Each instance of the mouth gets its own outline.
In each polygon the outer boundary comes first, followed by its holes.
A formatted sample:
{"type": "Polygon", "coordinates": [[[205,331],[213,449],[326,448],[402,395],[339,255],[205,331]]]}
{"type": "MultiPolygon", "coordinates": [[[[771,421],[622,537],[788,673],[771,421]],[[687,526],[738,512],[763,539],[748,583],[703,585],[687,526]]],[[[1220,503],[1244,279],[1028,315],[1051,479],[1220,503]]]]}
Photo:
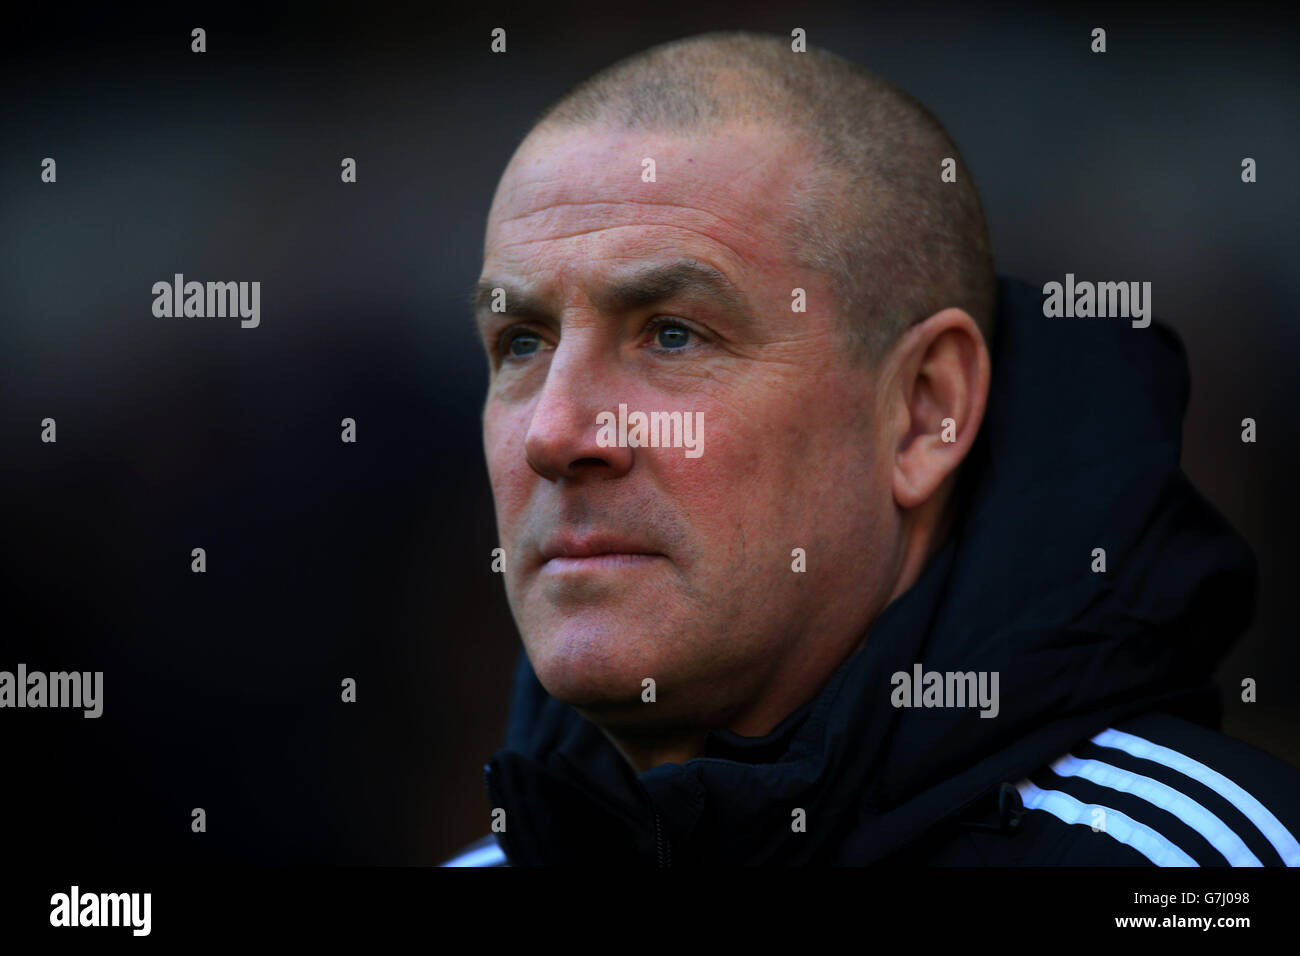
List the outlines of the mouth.
{"type": "Polygon", "coordinates": [[[594,535],[585,537],[561,536],[551,539],[541,548],[542,572],[550,574],[597,571],[617,571],[641,568],[666,557],[647,546],[633,541],[605,536],[594,535]]]}
{"type": "Polygon", "coordinates": [[[577,572],[616,571],[640,568],[660,559],[657,555],[620,553],[609,553],[578,558],[570,557],[555,557],[547,560],[542,567],[542,574],[560,574],[577,572]]]}

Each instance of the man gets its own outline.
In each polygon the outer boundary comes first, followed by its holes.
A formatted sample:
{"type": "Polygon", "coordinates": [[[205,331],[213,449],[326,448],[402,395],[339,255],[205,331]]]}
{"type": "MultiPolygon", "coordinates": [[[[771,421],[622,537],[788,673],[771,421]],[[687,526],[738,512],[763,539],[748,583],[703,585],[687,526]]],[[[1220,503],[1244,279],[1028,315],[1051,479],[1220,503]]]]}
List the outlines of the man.
{"type": "Polygon", "coordinates": [[[1161,326],[1045,317],[1039,290],[996,277],[980,200],[958,151],[936,119],[910,97],[840,58],[773,38],[734,33],[697,37],[653,49],[606,70],[553,105],[523,141],[504,172],[489,213],[476,312],[492,375],[482,418],[509,601],[524,643],[506,745],[485,768],[493,832],[451,865],[680,864],[1300,864],[1295,801],[1299,773],[1279,760],[1199,725],[1217,719],[1208,675],[1252,613],[1255,566],[1247,546],[1188,484],[1179,467],[1180,423],[1188,388],[1181,344],[1161,326]]]}

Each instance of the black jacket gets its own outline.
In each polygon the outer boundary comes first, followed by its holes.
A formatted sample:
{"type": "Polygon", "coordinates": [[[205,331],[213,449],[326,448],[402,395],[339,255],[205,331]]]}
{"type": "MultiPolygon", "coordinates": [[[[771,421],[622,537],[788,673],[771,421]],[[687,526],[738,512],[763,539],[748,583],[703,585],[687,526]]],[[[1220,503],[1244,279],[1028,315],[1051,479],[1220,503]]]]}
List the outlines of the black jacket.
{"type": "Polygon", "coordinates": [[[1300,770],[1216,731],[1220,708],[1210,675],[1252,616],[1257,567],[1249,547],[1188,482],[1178,463],[1189,380],[1181,341],[1159,322],[1139,329],[1123,318],[1046,318],[1041,289],[1003,278],[987,415],[958,487],[961,516],[914,586],[877,617],[862,648],[842,664],[819,694],[762,739],[712,732],[704,756],[635,775],[593,725],[545,692],[521,654],[506,742],[484,769],[490,807],[504,809],[505,830],[474,845],[454,865],[928,864],[995,865],[1300,865],[1300,770]],[[973,708],[896,707],[892,676],[919,663],[926,672],[999,672],[999,713],[989,720],[973,708]],[[1093,572],[1095,548],[1105,548],[1105,573],[1093,572]]]}

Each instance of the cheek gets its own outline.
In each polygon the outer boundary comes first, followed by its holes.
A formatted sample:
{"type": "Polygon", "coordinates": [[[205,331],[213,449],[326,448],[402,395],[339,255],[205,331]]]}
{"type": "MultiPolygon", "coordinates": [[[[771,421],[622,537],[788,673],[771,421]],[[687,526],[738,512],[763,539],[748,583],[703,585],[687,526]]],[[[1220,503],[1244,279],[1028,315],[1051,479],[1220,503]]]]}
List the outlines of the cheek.
{"type": "Polygon", "coordinates": [[[792,452],[771,418],[754,412],[753,405],[706,413],[704,453],[697,459],[685,459],[679,451],[674,457],[661,457],[655,464],[663,494],[675,503],[691,529],[693,539],[708,556],[695,563],[691,571],[709,578],[742,576],[746,565],[767,563],[785,540],[788,517],[781,513],[792,496],[799,496],[790,486],[793,469],[783,458],[792,452]]]}
{"type": "Polygon", "coordinates": [[[524,503],[527,492],[527,476],[532,473],[522,452],[526,421],[519,413],[490,402],[485,409],[483,420],[483,439],[485,459],[501,532],[504,537],[512,523],[512,519],[524,503]]]}
{"type": "Polygon", "coordinates": [[[738,405],[711,418],[705,455],[698,461],[675,464],[671,478],[684,490],[696,523],[713,530],[710,540],[736,550],[735,560],[787,563],[791,547],[812,545],[824,550],[828,537],[860,530],[874,481],[871,438],[860,411],[823,394],[819,396],[791,402],[787,396],[773,396],[769,402],[738,405]]]}

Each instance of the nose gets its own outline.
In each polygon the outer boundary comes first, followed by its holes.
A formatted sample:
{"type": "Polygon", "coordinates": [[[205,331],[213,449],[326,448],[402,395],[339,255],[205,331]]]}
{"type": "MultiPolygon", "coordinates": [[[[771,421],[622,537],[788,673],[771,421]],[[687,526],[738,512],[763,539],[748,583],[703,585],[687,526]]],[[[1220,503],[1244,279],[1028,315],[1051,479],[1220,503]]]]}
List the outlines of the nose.
{"type": "Polygon", "coordinates": [[[548,480],[591,478],[608,480],[625,474],[632,468],[633,454],[630,447],[604,446],[598,443],[597,413],[616,410],[619,402],[612,359],[603,357],[596,347],[597,343],[579,334],[564,338],[552,354],[546,377],[535,403],[524,443],[526,459],[535,473],[548,480]]]}

